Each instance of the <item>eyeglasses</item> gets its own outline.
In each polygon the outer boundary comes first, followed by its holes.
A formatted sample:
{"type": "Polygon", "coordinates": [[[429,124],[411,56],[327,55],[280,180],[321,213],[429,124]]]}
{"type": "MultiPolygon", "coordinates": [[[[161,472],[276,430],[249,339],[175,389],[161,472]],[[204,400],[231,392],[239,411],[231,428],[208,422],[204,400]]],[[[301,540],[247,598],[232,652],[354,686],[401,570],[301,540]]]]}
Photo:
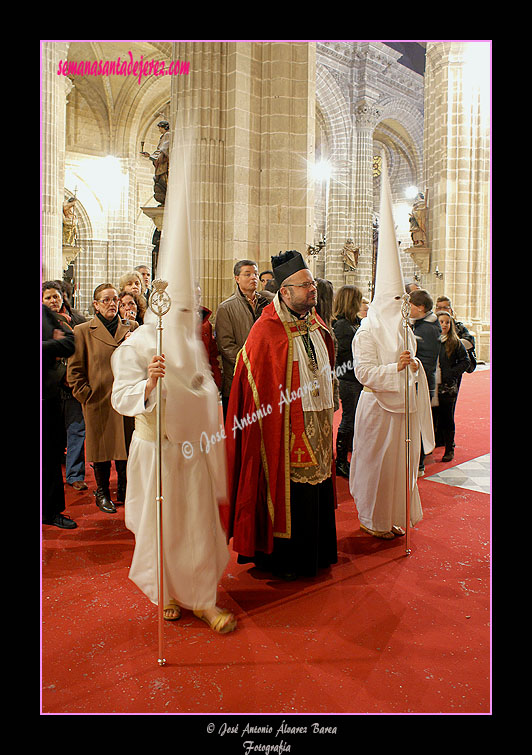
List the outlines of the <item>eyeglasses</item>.
{"type": "Polygon", "coordinates": [[[315,281],[309,281],[304,283],[298,284],[285,284],[285,287],[300,287],[306,289],[310,288],[312,286],[316,288],[317,290],[317,282],[315,281]]]}
{"type": "Polygon", "coordinates": [[[118,303],[120,298],[116,297],[112,297],[112,298],[107,297],[96,301],[98,301],[105,305],[109,305],[112,301],[112,303],[118,303]]]}

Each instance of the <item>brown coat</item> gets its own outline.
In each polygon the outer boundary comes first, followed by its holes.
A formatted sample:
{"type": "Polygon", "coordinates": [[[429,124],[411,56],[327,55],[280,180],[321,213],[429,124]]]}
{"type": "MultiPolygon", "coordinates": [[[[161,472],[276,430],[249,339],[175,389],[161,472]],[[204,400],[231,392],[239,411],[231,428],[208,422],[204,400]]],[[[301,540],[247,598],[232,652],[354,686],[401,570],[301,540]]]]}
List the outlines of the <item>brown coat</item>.
{"type": "Polygon", "coordinates": [[[95,462],[127,459],[124,431],[124,418],[111,407],[111,392],[114,378],[111,367],[111,356],[116,348],[124,341],[127,333],[136,329],[139,323],[121,319],[114,338],[97,316],[86,322],[74,327],[75,345],[75,352],[68,361],[66,378],[74,397],[81,403],[86,427],[86,461],[95,462]]]}
{"type": "Polygon", "coordinates": [[[222,390],[222,396],[229,397],[236,359],[238,353],[244,344],[251,328],[271,299],[269,295],[265,296],[263,291],[257,294],[257,311],[253,313],[245,298],[238,288],[234,294],[219,305],[216,315],[215,326],[215,337],[219,353],[222,359],[222,371],[223,375],[222,390]]]}

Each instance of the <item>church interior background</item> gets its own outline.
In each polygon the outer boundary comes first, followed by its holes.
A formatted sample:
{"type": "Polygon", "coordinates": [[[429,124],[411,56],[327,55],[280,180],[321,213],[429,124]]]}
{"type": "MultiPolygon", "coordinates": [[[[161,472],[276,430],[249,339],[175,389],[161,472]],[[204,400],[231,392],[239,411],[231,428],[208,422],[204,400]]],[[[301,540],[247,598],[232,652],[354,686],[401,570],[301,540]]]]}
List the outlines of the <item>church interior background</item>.
{"type": "Polygon", "coordinates": [[[90,315],[93,289],[102,282],[114,282],[141,263],[152,267],[155,233],[161,219],[153,193],[153,167],[139,152],[154,152],[159,139],[157,123],[166,118],[171,130],[184,113],[198,124],[201,187],[200,252],[198,271],[204,305],[213,310],[234,291],[233,266],[237,259],[255,259],[260,271],[271,268],[270,256],[292,248],[303,252],[315,277],[327,278],[336,287],[353,282],[371,299],[379,218],[379,187],[382,156],[387,161],[394,202],[394,215],[405,282],[413,281],[436,297],[443,293],[451,299],[457,316],[476,335],[478,359],[490,361],[490,103],[491,47],[489,40],[422,42],[344,41],[107,41],[41,41],[42,280],[68,278],[74,285],[74,307],[90,315]],[[411,230],[415,207],[421,207],[425,227],[420,235],[411,230]],[[122,74],[106,73],[105,63],[120,59],[122,74]],[[64,216],[64,202],[76,198],[74,218],[64,216]],[[172,75],[156,73],[174,61],[180,61],[172,75]]]}

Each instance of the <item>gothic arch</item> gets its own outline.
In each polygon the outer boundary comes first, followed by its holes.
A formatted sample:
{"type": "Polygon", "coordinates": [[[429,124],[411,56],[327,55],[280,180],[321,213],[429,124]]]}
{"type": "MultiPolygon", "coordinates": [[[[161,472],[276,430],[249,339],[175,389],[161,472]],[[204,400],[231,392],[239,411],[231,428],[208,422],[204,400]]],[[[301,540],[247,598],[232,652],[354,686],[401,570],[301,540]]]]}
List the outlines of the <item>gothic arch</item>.
{"type": "Polygon", "coordinates": [[[92,224],[88,213],[83,204],[74,192],[65,187],[65,200],[76,197],[76,203],[75,212],[78,219],[78,237],[81,244],[82,242],[93,238],[92,224]]]}
{"type": "Polygon", "coordinates": [[[318,63],[316,69],[316,102],[322,117],[330,148],[330,156],[331,162],[343,163],[349,157],[349,140],[352,128],[349,112],[349,106],[333,74],[323,65],[318,63]]]}
{"type": "Polygon", "coordinates": [[[73,86],[69,96],[67,111],[67,150],[71,144],[75,144],[77,140],[76,123],[78,117],[76,103],[78,97],[82,102],[81,107],[85,106],[89,110],[100,137],[100,144],[96,143],[91,151],[91,154],[104,155],[109,153],[111,144],[111,134],[109,113],[106,103],[102,97],[101,89],[88,77],[75,77],[72,82],[73,86]]]}
{"type": "Polygon", "coordinates": [[[375,133],[381,132],[394,140],[396,144],[405,154],[412,165],[415,183],[423,183],[423,113],[409,102],[403,99],[386,96],[378,100],[376,107],[379,111],[379,117],[375,129],[375,133]]]}
{"type": "Polygon", "coordinates": [[[169,77],[152,77],[139,85],[135,82],[136,89],[131,85],[121,95],[119,106],[119,122],[125,125],[116,136],[115,143],[121,154],[127,155],[136,154],[140,151],[140,141],[148,137],[148,140],[157,141],[158,137],[157,131],[145,133],[159,120],[159,113],[164,109],[168,110],[171,95],[169,77]]]}

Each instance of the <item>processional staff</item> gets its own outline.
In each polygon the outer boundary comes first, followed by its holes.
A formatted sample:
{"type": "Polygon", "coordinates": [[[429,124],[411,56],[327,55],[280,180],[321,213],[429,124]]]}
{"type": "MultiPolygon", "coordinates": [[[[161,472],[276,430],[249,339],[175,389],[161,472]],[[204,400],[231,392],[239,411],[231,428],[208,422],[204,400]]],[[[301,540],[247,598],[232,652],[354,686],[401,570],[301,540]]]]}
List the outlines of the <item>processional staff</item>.
{"type": "MultiPolygon", "coordinates": [[[[406,555],[410,555],[411,551],[410,544],[410,518],[411,496],[411,449],[410,426],[410,385],[409,364],[404,368],[405,378],[405,467],[406,517],[406,524],[405,528],[406,534],[406,555]]],[[[404,349],[409,351],[409,334],[410,304],[410,295],[406,293],[402,296],[401,312],[404,336],[404,349]]]]}
{"type": "MultiPolygon", "coordinates": [[[[156,389],[156,495],[157,517],[157,556],[158,578],[158,662],[161,666],[167,664],[164,655],[164,573],[163,568],[164,564],[163,549],[163,519],[162,515],[163,501],[162,478],[162,378],[158,378],[156,389]]],[[[163,331],[162,318],[171,308],[171,299],[166,290],[168,282],[157,278],[152,284],[152,290],[148,304],[153,313],[157,316],[156,341],[157,356],[162,356],[162,337],[163,331]]]]}

